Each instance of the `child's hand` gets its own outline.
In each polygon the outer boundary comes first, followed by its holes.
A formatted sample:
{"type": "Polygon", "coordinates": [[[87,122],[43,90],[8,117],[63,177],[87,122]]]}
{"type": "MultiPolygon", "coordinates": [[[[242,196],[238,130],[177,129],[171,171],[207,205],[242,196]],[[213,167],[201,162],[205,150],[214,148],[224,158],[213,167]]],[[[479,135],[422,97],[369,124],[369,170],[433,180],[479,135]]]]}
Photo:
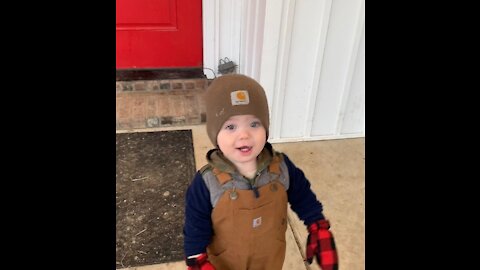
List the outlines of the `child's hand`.
{"type": "Polygon", "coordinates": [[[205,253],[201,253],[200,256],[193,258],[187,259],[187,266],[188,266],[187,270],[215,270],[214,266],[207,260],[207,254],[205,253]]]}
{"type": "Polygon", "coordinates": [[[319,220],[309,225],[308,228],[309,234],[307,239],[306,256],[307,254],[306,260],[310,265],[313,260],[314,254],[318,263],[322,270],[338,270],[338,258],[335,245],[334,240],[332,233],[328,230],[330,227],[328,220],[319,220]]]}

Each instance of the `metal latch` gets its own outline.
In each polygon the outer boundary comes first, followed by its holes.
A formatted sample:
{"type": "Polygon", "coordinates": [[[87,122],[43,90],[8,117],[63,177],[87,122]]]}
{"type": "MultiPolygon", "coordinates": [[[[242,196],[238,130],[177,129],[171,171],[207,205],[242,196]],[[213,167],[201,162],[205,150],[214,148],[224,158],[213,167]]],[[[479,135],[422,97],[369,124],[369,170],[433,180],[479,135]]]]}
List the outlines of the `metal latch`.
{"type": "Polygon", "coordinates": [[[230,73],[234,71],[236,66],[234,62],[225,57],[224,59],[220,59],[219,62],[218,68],[218,72],[222,74],[230,73]]]}

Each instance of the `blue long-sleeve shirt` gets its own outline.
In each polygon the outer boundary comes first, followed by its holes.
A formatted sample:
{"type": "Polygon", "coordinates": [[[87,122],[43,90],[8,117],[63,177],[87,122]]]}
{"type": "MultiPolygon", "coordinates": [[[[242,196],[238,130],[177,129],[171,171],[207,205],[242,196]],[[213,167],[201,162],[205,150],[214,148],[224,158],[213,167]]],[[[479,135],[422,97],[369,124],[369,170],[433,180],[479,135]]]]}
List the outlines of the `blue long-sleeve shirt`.
{"type": "MultiPolygon", "coordinates": [[[[184,230],[184,250],[187,257],[193,255],[206,252],[206,248],[209,244],[213,235],[211,215],[213,209],[210,199],[210,193],[204,181],[200,172],[197,172],[191,184],[187,190],[186,195],[185,221],[184,230]]],[[[296,167],[287,155],[283,154],[285,162],[287,166],[289,175],[289,187],[287,191],[288,200],[292,209],[307,226],[317,220],[324,219],[322,212],[324,207],[317,199],[310,187],[310,183],[304,174],[302,170],[296,167]]]]}

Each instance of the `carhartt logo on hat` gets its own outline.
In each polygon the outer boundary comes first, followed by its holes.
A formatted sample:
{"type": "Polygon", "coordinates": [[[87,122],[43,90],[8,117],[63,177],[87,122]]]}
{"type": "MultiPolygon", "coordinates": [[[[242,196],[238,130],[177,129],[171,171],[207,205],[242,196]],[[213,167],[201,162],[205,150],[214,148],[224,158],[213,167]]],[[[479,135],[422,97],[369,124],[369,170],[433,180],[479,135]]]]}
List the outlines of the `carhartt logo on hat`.
{"type": "Polygon", "coordinates": [[[249,103],[249,96],[248,91],[244,90],[236,90],[238,91],[231,92],[231,102],[233,106],[238,105],[248,105],[249,103]]]}

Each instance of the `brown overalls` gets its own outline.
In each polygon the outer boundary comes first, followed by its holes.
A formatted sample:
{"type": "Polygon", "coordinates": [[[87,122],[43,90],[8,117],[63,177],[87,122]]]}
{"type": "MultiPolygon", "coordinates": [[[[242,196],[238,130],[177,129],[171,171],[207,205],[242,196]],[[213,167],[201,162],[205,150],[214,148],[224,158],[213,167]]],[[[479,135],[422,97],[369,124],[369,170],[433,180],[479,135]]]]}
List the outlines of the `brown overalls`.
{"type": "MultiPolygon", "coordinates": [[[[280,157],[275,154],[268,168],[269,173],[276,174],[276,179],[258,188],[258,198],[252,190],[241,190],[233,188],[226,191],[221,196],[212,212],[213,229],[214,233],[211,244],[207,248],[209,261],[219,270],[281,270],[284,262],[286,245],[285,236],[287,225],[287,194],[283,185],[278,181],[280,174],[280,157]]],[[[213,172],[222,185],[231,180],[231,175],[214,168],[213,172]]]]}

